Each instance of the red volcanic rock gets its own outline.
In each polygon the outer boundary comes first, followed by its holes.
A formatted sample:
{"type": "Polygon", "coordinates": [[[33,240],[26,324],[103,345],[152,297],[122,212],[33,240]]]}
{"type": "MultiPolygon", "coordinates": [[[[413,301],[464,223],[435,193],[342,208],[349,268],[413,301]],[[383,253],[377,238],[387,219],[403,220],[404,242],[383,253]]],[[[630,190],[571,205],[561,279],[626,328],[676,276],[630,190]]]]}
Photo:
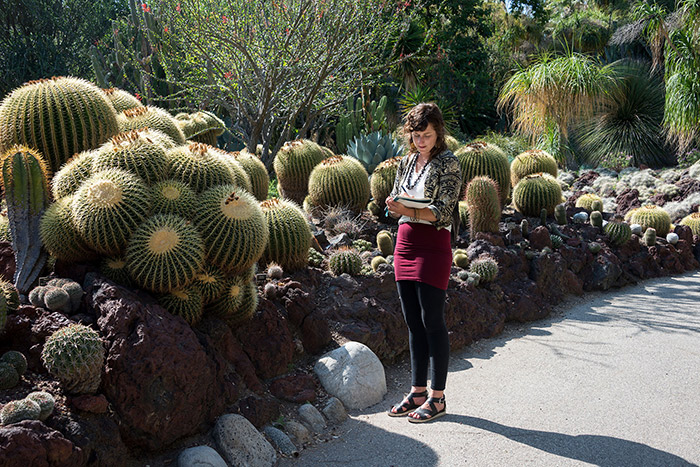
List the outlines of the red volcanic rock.
{"type": "Polygon", "coordinates": [[[275,380],[270,385],[270,392],[276,397],[288,401],[302,404],[306,402],[313,402],[316,398],[316,384],[312,376],[301,373],[300,374],[288,375],[275,380]]]}
{"type": "Polygon", "coordinates": [[[540,250],[545,247],[552,248],[552,244],[549,230],[544,226],[538,226],[531,232],[528,238],[530,243],[530,245],[533,249],[540,250]]]}
{"type": "Polygon", "coordinates": [[[577,191],[587,186],[591,186],[593,183],[600,175],[599,173],[591,170],[583,173],[578,177],[572,185],[571,188],[572,191],[577,191]]]}
{"type": "Polygon", "coordinates": [[[154,450],[161,449],[179,438],[196,433],[223,411],[226,395],[222,382],[218,381],[215,364],[208,356],[191,327],[181,318],[173,315],[158,306],[120,286],[93,277],[89,282],[87,302],[97,313],[97,323],[107,349],[106,366],[103,376],[102,387],[119,423],[123,440],[130,446],[154,450]]]}
{"type": "Polygon", "coordinates": [[[251,396],[240,400],[238,404],[238,411],[257,428],[261,428],[270,422],[279,418],[280,414],[280,402],[273,398],[264,398],[255,396],[251,396]]]}
{"type": "Polygon", "coordinates": [[[0,427],[0,457],[3,467],[54,466],[80,466],[87,465],[87,460],[82,450],[76,446],[59,432],[47,427],[43,422],[33,420],[25,421],[7,426],[0,427]]]}
{"type": "Polygon", "coordinates": [[[71,398],[70,400],[70,404],[79,410],[92,413],[99,414],[106,413],[108,409],[109,404],[104,395],[101,394],[97,395],[84,395],[71,398]]]}
{"type": "Polygon", "coordinates": [[[7,242],[0,242],[0,278],[12,282],[15,273],[16,265],[15,266],[14,252],[12,248],[11,243],[7,242]]]}
{"type": "Polygon", "coordinates": [[[623,215],[623,216],[632,209],[636,208],[641,207],[641,203],[639,200],[639,193],[637,189],[631,188],[626,188],[617,195],[616,200],[617,206],[616,210],[616,214],[623,215]]]}

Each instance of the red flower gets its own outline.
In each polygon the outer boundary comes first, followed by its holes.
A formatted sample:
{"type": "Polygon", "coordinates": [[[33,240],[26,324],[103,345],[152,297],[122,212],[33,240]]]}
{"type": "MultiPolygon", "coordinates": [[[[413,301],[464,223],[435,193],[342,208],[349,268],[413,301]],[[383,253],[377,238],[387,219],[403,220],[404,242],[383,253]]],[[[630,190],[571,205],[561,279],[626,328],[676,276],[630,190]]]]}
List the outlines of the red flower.
{"type": "Polygon", "coordinates": [[[228,18],[224,15],[222,17],[222,21],[225,25],[228,21],[228,18]]]}
{"type": "Polygon", "coordinates": [[[168,27],[164,27],[164,32],[167,33],[168,33],[169,29],[168,27]]]}
{"type": "Polygon", "coordinates": [[[140,101],[142,100],[142,98],[138,92],[137,92],[134,94],[136,98],[140,101]]]}
{"type": "Polygon", "coordinates": [[[225,72],[224,75],[224,77],[228,79],[232,78],[232,73],[230,72],[225,72]]]}
{"type": "Polygon", "coordinates": [[[143,11],[146,12],[151,12],[151,8],[145,3],[143,3],[142,6],[143,11]]]}
{"type": "Polygon", "coordinates": [[[179,12],[181,11],[181,5],[179,2],[176,7],[176,11],[179,12]]]}

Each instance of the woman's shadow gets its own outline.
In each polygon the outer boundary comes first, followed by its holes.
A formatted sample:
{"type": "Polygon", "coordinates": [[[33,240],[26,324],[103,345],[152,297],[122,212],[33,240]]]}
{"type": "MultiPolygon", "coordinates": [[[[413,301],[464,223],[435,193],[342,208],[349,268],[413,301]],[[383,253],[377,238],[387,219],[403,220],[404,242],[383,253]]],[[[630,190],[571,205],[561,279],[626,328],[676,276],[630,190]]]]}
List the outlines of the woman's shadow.
{"type": "Polygon", "coordinates": [[[456,414],[448,414],[443,420],[467,425],[501,435],[512,440],[558,456],[581,461],[600,466],[615,467],[628,465],[661,466],[665,467],[676,466],[696,466],[676,455],[636,442],[609,436],[593,435],[570,435],[559,433],[511,427],[480,418],[456,414]]]}

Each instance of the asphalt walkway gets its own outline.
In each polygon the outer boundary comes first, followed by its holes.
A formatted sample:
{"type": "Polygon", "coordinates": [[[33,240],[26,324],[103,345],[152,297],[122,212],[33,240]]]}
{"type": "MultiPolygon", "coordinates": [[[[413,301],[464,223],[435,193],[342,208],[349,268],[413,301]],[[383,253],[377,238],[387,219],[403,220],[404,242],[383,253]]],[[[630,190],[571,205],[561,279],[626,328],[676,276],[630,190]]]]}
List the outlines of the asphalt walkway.
{"type": "Polygon", "coordinates": [[[446,391],[448,415],[430,424],[412,425],[404,418],[389,418],[383,411],[401,399],[411,380],[407,362],[387,369],[388,394],[383,403],[351,414],[351,418],[338,428],[338,438],[303,450],[299,459],[280,461],[282,466],[522,466],[526,465],[549,466],[593,465],[608,466],[684,466],[700,464],[700,272],[685,275],[656,279],[619,290],[590,294],[562,305],[548,319],[534,323],[509,326],[501,336],[476,343],[452,356],[446,391]]]}

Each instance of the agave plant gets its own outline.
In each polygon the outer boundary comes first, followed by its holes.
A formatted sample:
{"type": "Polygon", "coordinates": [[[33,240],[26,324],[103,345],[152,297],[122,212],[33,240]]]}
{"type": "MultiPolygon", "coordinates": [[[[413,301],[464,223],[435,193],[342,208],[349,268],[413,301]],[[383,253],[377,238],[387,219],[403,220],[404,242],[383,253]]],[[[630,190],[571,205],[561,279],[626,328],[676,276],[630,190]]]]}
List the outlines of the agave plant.
{"type": "Polygon", "coordinates": [[[601,108],[593,117],[582,122],[576,132],[576,137],[586,158],[586,162],[595,164],[605,160],[608,156],[622,153],[632,156],[630,164],[636,166],[643,164],[652,167],[659,167],[674,163],[673,156],[666,143],[662,124],[664,116],[664,87],[659,77],[651,73],[648,67],[641,63],[624,61],[612,64],[617,76],[603,99],[601,108]]]}
{"type": "Polygon", "coordinates": [[[348,147],[348,155],[358,159],[364,166],[368,173],[372,173],[377,165],[385,160],[395,157],[403,155],[403,147],[389,135],[379,131],[357,137],[351,141],[348,147]]]}

